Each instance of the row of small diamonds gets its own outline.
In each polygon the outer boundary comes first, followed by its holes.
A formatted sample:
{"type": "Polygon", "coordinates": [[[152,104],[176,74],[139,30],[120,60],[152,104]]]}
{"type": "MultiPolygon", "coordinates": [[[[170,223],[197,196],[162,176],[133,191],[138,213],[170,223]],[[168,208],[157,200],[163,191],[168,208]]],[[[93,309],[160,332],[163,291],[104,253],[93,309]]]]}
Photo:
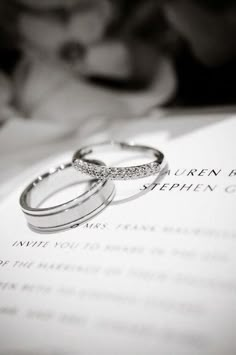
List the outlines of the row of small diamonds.
{"type": "Polygon", "coordinates": [[[107,178],[114,179],[125,179],[123,180],[140,178],[150,176],[156,174],[160,171],[160,165],[156,162],[141,165],[134,167],[119,167],[109,168],[105,166],[102,166],[91,163],[84,162],[83,160],[76,160],[74,163],[75,168],[82,173],[87,174],[95,178],[102,179],[107,178]]]}

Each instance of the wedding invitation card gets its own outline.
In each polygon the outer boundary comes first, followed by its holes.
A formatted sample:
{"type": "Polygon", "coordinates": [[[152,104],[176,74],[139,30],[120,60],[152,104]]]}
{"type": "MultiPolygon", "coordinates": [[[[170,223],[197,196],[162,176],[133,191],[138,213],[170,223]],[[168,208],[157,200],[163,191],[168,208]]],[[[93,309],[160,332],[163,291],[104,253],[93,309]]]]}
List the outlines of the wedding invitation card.
{"type": "Polygon", "coordinates": [[[119,133],[121,138],[152,146],[163,151],[168,164],[158,179],[154,177],[124,182],[115,182],[117,191],[114,201],[99,215],[77,228],[54,234],[37,234],[29,229],[19,205],[19,197],[23,188],[37,176],[53,166],[71,159],[71,152],[39,163],[24,175],[0,205],[1,226],[0,251],[0,355],[14,354],[105,355],[142,355],[171,354],[232,355],[236,353],[235,327],[236,321],[236,153],[235,145],[236,116],[229,115],[185,116],[167,117],[162,119],[148,118],[119,133]]]}

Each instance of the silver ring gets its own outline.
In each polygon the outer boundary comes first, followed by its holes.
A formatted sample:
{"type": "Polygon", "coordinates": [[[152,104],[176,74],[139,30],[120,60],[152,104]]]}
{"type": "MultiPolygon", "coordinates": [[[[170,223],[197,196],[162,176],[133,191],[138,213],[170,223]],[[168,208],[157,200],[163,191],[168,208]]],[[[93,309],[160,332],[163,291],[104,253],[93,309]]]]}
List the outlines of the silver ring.
{"type": "Polygon", "coordinates": [[[76,170],[85,174],[89,175],[94,178],[100,179],[121,180],[127,180],[143,178],[149,176],[158,174],[162,168],[164,160],[164,156],[163,153],[156,149],[151,147],[140,145],[131,144],[120,142],[110,141],[87,146],[80,149],[75,153],[72,159],[73,164],[76,170]],[[87,156],[93,153],[97,153],[100,151],[109,150],[113,149],[126,150],[132,150],[144,153],[150,155],[155,158],[149,163],[135,166],[119,167],[111,167],[99,165],[95,162],[91,162],[90,160],[87,160],[87,156]]]}
{"type": "Polygon", "coordinates": [[[40,205],[48,198],[69,185],[78,184],[80,178],[72,166],[72,163],[67,163],[53,169],[39,176],[31,183],[30,183],[22,193],[20,197],[20,205],[30,228],[36,232],[49,233],[76,227],[99,213],[112,201],[115,193],[115,188],[113,182],[106,180],[102,181],[89,179],[90,185],[89,190],[73,199],[61,204],[45,208],[40,208],[40,205]]]}

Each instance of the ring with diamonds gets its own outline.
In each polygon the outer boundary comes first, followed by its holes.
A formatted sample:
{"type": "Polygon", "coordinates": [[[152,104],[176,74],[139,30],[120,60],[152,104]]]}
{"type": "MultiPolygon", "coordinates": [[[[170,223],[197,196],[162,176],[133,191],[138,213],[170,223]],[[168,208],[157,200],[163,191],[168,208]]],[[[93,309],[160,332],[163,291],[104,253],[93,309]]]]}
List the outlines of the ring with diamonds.
{"type": "Polygon", "coordinates": [[[87,146],[80,149],[75,153],[73,157],[72,162],[76,170],[83,173],[95,178],[105,180],[103,179],[116,180],[127,180],[138,179],[158,174],[161,170],[163,166],[164,161],[164,157],[163,153],[156,149],[151,147],[120,142],[110,141],[87,146]],[[120,167],[115,167],[103,166],[96,163],[87,159],[88,155],[92,154],[96,154],[102,151],[111,151],[111,149],[118,150],[130,150],[138,152],[145,153],[145,155],[150,155],[155,158],[149,163],[134,166],[120,167]]]}
{"type": "MultiPolygon", "coordinates": [[[[113,199],[115,192],[115,187],[112,181],[107,180],[87,179],[89,187],[85,192],[70,200],[45,208],[41,204],[53,195],[69,186],[77,185],[84,182],[84,176],[78,176],[71,163],[67,163],[55,168],[51,169],[47,172],[37,177],[33,182],[28,185],[22,193],[20,199],[20,205],[30,228],[34,231],[42,233],[50,233],[76,227],[101,212],[113,199]]],[[[101,164],[101,162],[96,161],[97,164],[101,164]]]]}

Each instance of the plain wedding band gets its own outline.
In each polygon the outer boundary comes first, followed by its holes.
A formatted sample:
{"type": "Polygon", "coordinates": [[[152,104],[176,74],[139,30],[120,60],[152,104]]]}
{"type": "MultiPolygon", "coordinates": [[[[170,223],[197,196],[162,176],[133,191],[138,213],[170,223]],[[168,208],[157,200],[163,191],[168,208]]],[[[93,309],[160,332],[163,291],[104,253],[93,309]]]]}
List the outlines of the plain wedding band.
{"type": "Polygon", "coordinates": [[[108,141],[110,142],[105,142],[86,146],[78,150],[74,155],[72,159],[73,165],[77,171],[90,176],[94,178],[100,179],[119,180],[129,180],[143,178],[149,176],[158,174],[162,168],[164,161],[164,156],[162,152],[156,149],[151,147],[120,142],[114,141],[108,141]],[[149,163],[140,165],[123,167],[110,167],[102,165],[98,165],[96,162],[87,160],[87,156],[93,153],[97,154],[102,151],[109,151],[112,149],[117,150],[128,150],[137,151],[143,153],[146,155],[151,155],[155,158],[149,163]]]}
{"type": "Polygon", "coordinates": [[[112,201],[115,193],[115,188],[113,183],[108,180],[99,180],[89,179],[90,183],[89,190],[73,199],[57,205],[46,208],[40,208],[40,206],[46,199],[67,186],[78,183],[84,176],[78,176],[71,163],[67,163],[53,169],[39,176],[25,188],[20,197],[20,205],[25,216],[28,224],[31,229],[37,232],[44,233],[49,233],[76,227],[99,213],[112,201]]]}

